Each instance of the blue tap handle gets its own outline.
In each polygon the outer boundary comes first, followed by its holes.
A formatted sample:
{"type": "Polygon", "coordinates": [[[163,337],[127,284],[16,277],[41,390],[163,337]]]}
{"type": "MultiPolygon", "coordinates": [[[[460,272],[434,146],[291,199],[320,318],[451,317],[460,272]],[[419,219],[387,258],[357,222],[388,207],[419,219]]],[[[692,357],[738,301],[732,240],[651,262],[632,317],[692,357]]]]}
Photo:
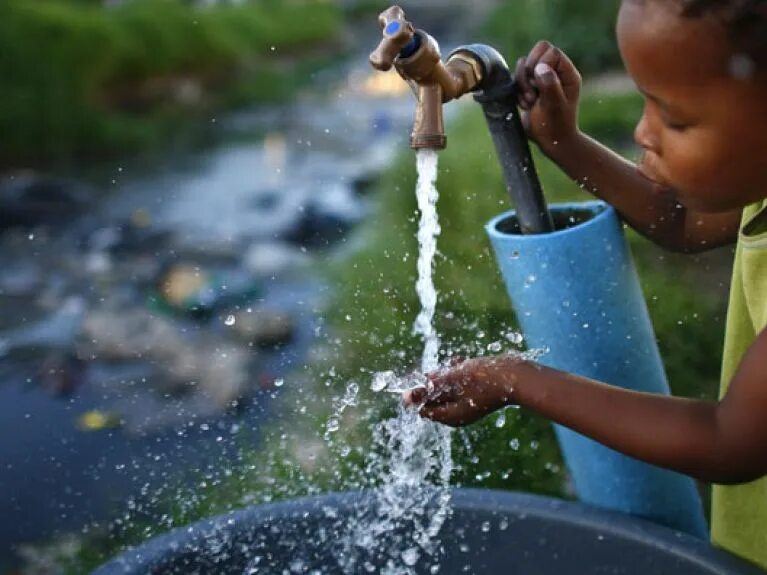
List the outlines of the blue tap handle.
{"type": "Polygon", "coordinates": [[[396,58],[406,58],[414,54],[420,46],[420,39],[411,23],[405,20],[403,10],[397,6],[393,6],[380,14],[379,19],[383,34],[383,38],[376,49],[370,56],[370,62],[373,67],[385,72],[391,68],[396,58]]]}

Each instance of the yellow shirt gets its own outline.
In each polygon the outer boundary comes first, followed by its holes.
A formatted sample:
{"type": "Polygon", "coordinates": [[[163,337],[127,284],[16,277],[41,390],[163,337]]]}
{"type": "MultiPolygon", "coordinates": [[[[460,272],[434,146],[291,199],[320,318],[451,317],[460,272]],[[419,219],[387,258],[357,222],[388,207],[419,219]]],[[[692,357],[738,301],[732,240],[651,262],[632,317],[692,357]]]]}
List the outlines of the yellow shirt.
{"type": "MultiPolygon", "coordinates": [[[[761,331],[767,327],[767,199],[744,209],[742,222],[736,251],[727,320],[720,395],[724,395],[745,352],[761,331]]],[[[755,563],[767,570],[767,476],[751,483],[731,486],[716,485],[713,489],[711,537],[714,544],[755,563]]]]}

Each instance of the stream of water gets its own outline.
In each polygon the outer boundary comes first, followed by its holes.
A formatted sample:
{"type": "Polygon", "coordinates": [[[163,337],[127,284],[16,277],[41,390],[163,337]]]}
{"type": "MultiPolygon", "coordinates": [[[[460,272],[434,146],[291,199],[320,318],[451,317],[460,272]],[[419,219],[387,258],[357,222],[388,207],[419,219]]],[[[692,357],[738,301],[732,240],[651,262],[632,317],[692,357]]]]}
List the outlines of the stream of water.
{"type": "MultiPolygon", "coordinates": [[[[360,517],[351,525],[337,559],[344,572],[357,572],[358,549],[367,557],[372,550],[386,568],[381,572],[389,575],[413,575],[420,560],[426,562],[433,574],[439,571],[439,533],[450,512],[450,494],[448,490],[453,466],[451,451],[451,432],[449,428],[421,418],[417,409],[405,407],[400,400],[395,417],[378,422],[373,429],[374,456],[369,457],[366,473],[369,477],[380,478],[381,485],[372,511],[360,517]]],[[[437,152],[423,149],[417,153],[418,182],[416,192],[421,215],[417,237],[419,246],[417,291],[422,308],[412,329],[423,337],[424,347],[421,362],[421,372],[398,377],[392,371],[376,374],[371,387],[375,391],[384,391],[399,395],[407,389],[429,385],[424,374],[438,368],[440,340],[433,325],[437,296],[432,277],[434,255],[440,230],[436,206],[438,198],[436,185],[438,162],[437,152]]]]}

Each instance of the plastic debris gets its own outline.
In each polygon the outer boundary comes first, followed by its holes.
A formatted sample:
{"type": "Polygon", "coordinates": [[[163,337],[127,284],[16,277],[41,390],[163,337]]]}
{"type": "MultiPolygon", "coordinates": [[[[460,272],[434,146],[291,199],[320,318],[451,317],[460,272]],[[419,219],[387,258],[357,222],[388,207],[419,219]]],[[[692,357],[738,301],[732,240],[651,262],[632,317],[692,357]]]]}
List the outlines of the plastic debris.
{"type": "Polygon", "coordinates": [[[121,425],[121,418],[115,413],[98,410],[91,410],[86,412],[77,418],[77,427],[82,431],[90,432],[116,428],[121,425]]]}

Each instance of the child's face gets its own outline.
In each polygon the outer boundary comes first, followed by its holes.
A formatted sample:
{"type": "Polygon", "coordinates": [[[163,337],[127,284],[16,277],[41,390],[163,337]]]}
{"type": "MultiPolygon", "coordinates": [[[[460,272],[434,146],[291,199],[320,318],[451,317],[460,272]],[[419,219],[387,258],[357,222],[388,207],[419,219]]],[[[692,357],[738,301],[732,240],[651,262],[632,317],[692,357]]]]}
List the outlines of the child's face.
{"type": "Polygon", "coordinates": [[[767,72],[754,70],[745,58],[733,53],[724,25],[709,17],[689,18],[682,16],[674,0],[623,0],[617,24],[618,41],[625,66],[646,98],[644,112],[635,132],[635,138],[644,151],[639,170],[651,179],[678,192],[678,200],[689,208],[705,212],[725,211],[745,206],[767,196],[767,72]]]}

